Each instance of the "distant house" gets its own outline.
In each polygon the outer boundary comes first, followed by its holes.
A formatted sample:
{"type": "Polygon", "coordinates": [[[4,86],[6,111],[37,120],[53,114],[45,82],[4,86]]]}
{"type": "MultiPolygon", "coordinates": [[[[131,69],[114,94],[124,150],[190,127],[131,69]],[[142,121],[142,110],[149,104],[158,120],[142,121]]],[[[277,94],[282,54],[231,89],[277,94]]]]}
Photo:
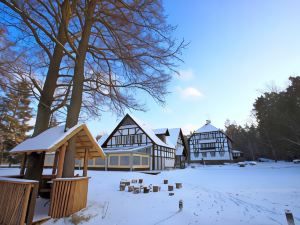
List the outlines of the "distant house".
{"type": "Polygon", "coordinates": [[[175,165],[175,167],[182,168],[184,168],[186,163],[188,159],[188,147],[183,134],[181,128],[171,128],[173,129],[168,129],[169,133],[169,135],[167,138],[168,143],[172,144],[176,150],[175,165]]]}
{"type": "MultiPolygon", "coordinates": [[[[144,123],[138,119],[128,114],[125,115],[125,116],[110,134],[102,137],[98,142],[102,147],[107,156],[107,161],[103,163],[102,167],[111,170],[163,170],[167,168],[173,168],[175,164],[175,156],[176,154],[175,145],[168,142],[167,136],[169,136],[169,129],[164,129],[156,130],[157,133],[144,123]]],[[[95,165],[100,167],[99,165],[95,165]]]]}
{"type": "Polygon", "coordinates": [[[214,164],[225,162],[233,161],[232,148],[232,140],[222,131],[211,124],[211,121],[207,120],[205,125],[200,128],[193,133],[188,139],[190,154],[190,162],[202,162],[214,164]]]}

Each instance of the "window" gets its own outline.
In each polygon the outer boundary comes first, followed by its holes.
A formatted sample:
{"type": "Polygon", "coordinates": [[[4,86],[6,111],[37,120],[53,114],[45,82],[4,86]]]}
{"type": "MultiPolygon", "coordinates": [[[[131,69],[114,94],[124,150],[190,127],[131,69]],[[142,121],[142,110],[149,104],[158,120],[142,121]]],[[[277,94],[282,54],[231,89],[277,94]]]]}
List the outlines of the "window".
{"type": "Polygon", "coordinates": [[[140,165],[140,160],[141,162],[140,157],[140,156],[133,156],[133,165],[140,165]]]}
{"type": "Polygon", "coordinates": [[[79,159],[75,159],[75,166],[81,166],[81,160],[79,159]]]}
{"type": "Polygon", "coordinates": [[[202,151],[204,149],[215,149],[216,145],[216,143],[214,142],[210,143],[203,143],[202,142],[201,147],[202,151]]]}
{"type": "Polygon", "coordinates": [[[91,166],[93,166],[94,162],[94,160],[93,159],[89,159],[88,161],[88,165],[91,166]]]}
{"type": "Polygon", "coordinates": [[[98,165],[105,165],[105,160],[103,160],[103,159],[99,157],[100,158],[96,158],[95,160],[95,164],[98,165]]]}
{"type": "Polygon", "coordinates": [[[207,157],[207,153],[205,151],[203,154],[202,152],[202,157],[207,157]]]}
{"type": "Polygon", "coordinates": [[[129,165],[129,156],[120,156],[120,165],[129,165]]]}
{"type": "Polygon", "coordinates": [[[122,136],[118,136],[114,137],[116,138],[116,144],[118,145],[122,144],[122,136]]]}
{"type": "Polygon", "coordinates": [[[109,160],[110,159],[109,161],[111,166],[112,165],[118,165],[119,161],[118,163],[119,157],[117,156],[110,156],[109,160]]]}
{"type": "Polygon", "coordinates": [[[225,153],[226,152],[219,152],[220,156],[223,157],[224,157],[225,153]]]}
{"type": "Polygon", "coordinates": [[[148,157],[142,157],[142,165],[149,165],[148,157]]]}
{"type": "Polygon", "coordinates": [[[214,152],[210,152],[210,156],[213,157],[215,157],[216,153],[214,152]]]}

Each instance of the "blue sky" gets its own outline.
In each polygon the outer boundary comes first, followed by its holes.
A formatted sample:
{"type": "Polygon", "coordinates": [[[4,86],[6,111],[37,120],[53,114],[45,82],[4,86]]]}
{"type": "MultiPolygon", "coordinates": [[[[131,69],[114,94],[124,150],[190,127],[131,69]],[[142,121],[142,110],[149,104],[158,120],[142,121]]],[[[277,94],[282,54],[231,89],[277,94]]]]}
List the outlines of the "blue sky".
{"type": "MultiPolygon", "coordinates": [[[[172,93],[167,96],[167,103],[164,108],[156,104],[150,97],[146,99],[148,109],[147,113],[139,112],[132,112],[135,116],[148,123],[154,128],[165,127],[182,127],[185,132],[198,128],[204,124],[206,119],[210,119],[214,125],[220,128],[224,128],[225,119],[235,120],[239,124],[244,125],[248,120],[255,100],[269,83],[273,83],[283,88],[287,85],[289,76],[300,75],[300,1],[282,0],[261,0],[257,1],[251,0],[202,1],[198,0],[165,0],[164,4],[169,23],[178,26],[175,35],[179,40],[183,38],[190,43],[188,47],[183,53],[182,57],[184,61],[179,68],[181,77],[174,75],[174,80],[169,84],[169,89],[172,93]]],[[[110,132],[120,119],[110,113],[104,113],[100,120],[89,121],[88,125],[95,135],[101,132],[110,132]]]]}

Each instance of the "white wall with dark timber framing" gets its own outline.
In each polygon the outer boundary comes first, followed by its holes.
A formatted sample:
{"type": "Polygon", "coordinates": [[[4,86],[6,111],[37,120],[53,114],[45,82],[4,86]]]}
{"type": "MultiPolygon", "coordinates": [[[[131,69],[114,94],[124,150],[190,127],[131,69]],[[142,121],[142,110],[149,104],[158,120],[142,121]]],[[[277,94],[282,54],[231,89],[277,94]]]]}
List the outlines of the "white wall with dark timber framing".
{"type": "Polygon", "coordinates": [[[105,149],[103,150],[112,152],[114,150],[118,151],[132,149],[137,148],[143,146],[151,146],[151,151],[147,151],[147,153],[150,157],[150,168],[153,170],[162,170],[168,167],[174,167],[175,159],[175,149],[170,147],[166,144],[161,141],[154,133],[151,129],[147,129],[137,122],[127,114],[115,129],[108,137],[102,146],[105,149]]]}
{"type": "Polygon", "coordinates": [[[232,160],[232,151],[231,153],[232,147],[231,140],[221,131],[213,126],[209,122],[201,128],[192,134],[188,141],[190,149],[190,160],[191,162],[195,161],[208,160],[223,161],[227,161],[232,160]]]}

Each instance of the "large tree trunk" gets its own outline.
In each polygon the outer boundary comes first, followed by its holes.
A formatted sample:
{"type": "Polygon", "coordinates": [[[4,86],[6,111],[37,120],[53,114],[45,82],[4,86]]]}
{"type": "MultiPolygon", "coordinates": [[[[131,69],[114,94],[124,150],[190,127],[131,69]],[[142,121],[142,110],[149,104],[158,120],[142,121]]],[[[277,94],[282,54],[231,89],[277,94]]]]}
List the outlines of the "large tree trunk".
{"type": "MultiPolygon", "coordinates": [[[[82,100],[83,89],[84,77],[84,64],[88,47],[89,38],[91,33],[91,28],[93,24],[93,15],[97,1],[93,0],[89,2],[88,7],[86,14],[86,18],[82,33],[82,36],[78,48],[78,53],[76,56],[74,72],[73,81],[73,86],[70,104],[67,115],[66,124],[66,128],[70,128],[74,126],[78,123],[81,108],[82,100]]],[[[69,142],[68,148],[66,152],[62,178],[63,177],[74,177],[75,157],[75,153],[76,147],[74,137],[69,142]]]]}
{"type": "MultiPolygon", "coordinates": [[[[36,136],[46,130],[49,126],[51,115],[51,108],[58,78],[60,66],[62,59],[64,55],[64,51],[63,47],[66,43],[65,26],[68,22],[69,19],[64,16],[61,22],[66,24],[60,24],[59,33],[58,31],[57,39],[61,45],[57,44],[55,46],[52,58],[50,60],[48,71],[39,102],[36,120],[34,128],[33,137],[36,136]]],[[[39,154],[37,153],[33,153],[28,156],[27,170],[26,168],[25,178],[35,180],[41,180],[45,155],[44,153],[39,154]]],[[[68,0],[65,0],[62,6],[62,15],[69,15],[67,12],[70,8],[68,0]]]]}

